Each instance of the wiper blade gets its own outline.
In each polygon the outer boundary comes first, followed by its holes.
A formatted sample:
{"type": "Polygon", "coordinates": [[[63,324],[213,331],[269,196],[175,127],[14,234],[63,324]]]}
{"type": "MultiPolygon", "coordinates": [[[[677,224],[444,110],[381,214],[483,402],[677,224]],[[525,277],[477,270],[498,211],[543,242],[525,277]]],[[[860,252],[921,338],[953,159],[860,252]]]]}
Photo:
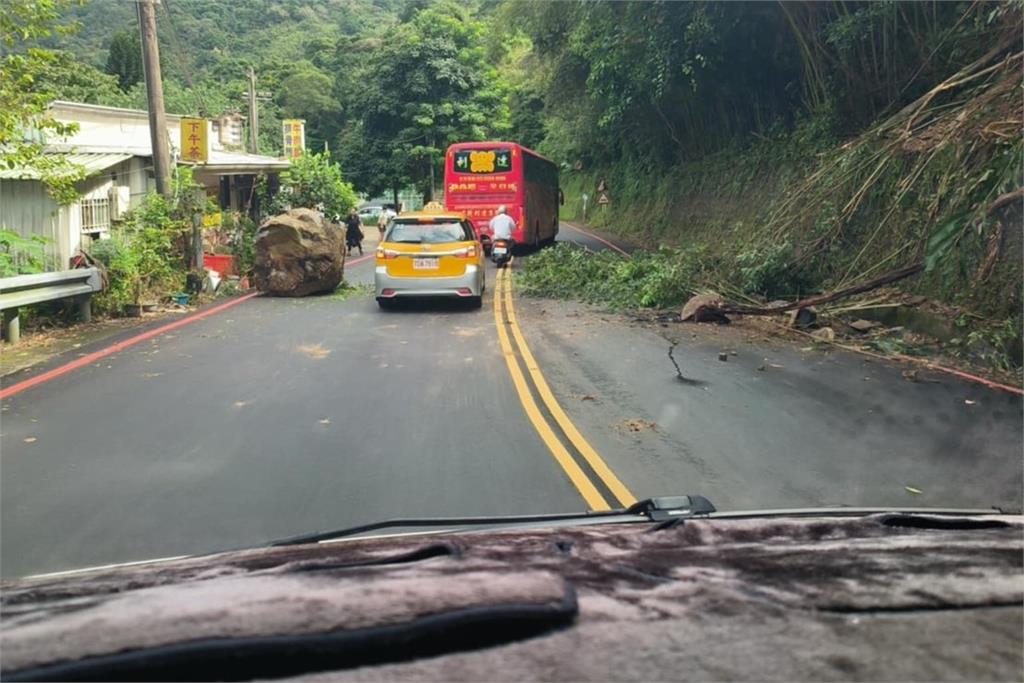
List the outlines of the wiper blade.
{"type": "Polygon", "coordinates": [[[472,517],[402,518],[392,519],[330,531],[295,536],[269,542],[269,546],[283,546],[307,544],[354,536],[371,531],[391,528],[414,527],[449,527],[514,524],[525,524],[537,522],[595,518],[619,516],[627,514],[624,509],[604,512],[571,513],[559,514],[500,516],[472,517]]]}
{"type": "Polygon", "coordinates": [[[308,544],[354,536],[371,531],[392,528],[415,527],[449,527],[521,524],[578,520],[633,521],[662,521],[716,512],[714,505],[703,496],[667,496],[641,500],[628,508],[597,512],[471,517],[452,517],[392,519],[331,531],[300,535],[272,541],[268,545],[272,547],[308,544]]]}

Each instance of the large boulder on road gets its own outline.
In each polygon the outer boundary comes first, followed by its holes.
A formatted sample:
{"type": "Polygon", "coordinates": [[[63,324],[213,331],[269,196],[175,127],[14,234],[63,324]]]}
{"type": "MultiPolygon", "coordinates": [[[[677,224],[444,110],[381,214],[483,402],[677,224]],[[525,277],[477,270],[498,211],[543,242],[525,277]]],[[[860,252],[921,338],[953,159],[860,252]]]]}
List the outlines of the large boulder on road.
{"type": "Polygon", "coordinates": [[[345,256],[345,239],[341,228],[327,221],[319,212],[301,207],[266,219],[261,225],[255,239],[254,272],[255,286],[261,291],[274,296],[304,296],[316,293],[333,291],[342,281],[345,256]]]}

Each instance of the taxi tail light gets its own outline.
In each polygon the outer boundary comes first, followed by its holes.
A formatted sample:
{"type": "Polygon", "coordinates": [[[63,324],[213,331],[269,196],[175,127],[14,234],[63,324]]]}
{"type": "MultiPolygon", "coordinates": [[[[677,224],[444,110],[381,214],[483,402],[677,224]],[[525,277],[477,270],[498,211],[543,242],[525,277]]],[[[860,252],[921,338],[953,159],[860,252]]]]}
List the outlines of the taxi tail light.
{"type": "Polygon", "coordinates": [[[460,249],[453,252],[453,256],[460,258],[476,258],[477,254],[476,245],[460,249]]]}
{"type": "Polygon", "coordinates": [[[396,293],[394,289],[390,289],[386,288],[381,290],[381,296],[383,297],[393,297],[396,293]]]}
{"type": "Polygon", "coordinates": [[[393,250],[382,248],[384,247],[378,247],[377,252],[377,258],[387,260],[394,259],[398,257],[398,252],[393,250]]]}
{"type": "Polygon", "coordinates": [[[457,290],[458,296],[472,296],[472,291],[470,288],[462,287],[457,290]]]}

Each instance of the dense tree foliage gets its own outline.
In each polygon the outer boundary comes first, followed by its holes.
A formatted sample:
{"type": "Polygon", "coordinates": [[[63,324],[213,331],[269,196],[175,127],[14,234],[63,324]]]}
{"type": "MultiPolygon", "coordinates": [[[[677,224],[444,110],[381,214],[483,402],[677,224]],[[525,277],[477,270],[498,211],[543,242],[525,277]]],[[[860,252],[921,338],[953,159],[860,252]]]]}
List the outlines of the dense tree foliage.
{"type": "Polygon", "coordinates": [[[276,198],[280,205],[287,204],[294,208],[315,208],[322,209],[328,217],[343,217],[356,205],[357,197],[351,185],[344,181],[339,165],[330,161],[326,154],[307,153],[294,160],[289,170],[282,174],[281,181],[286,191],[276,198]]]}
{"type": "Polygon", "coordinates": [[[1011,23],[998,6],[981,3],[820,2],[734,2],[549,3],[521,0],[504,6],[500,13],[510,21],[519,16],[540,65],[533,85],[545,94],[546,147],[551,154],[598,163],[627,157],[662,166],[702,156],[780,125],[791,127],[797,119],[811,115],[822,117],[833,134],[846,135],[857,131],[885,111],[894,111],[940,79],[983,54],[1001,24],[1011,23]]]}
{"type": "Polygon", "coordinates": [[[472,17],[466,9],[454,3],[443,3],[416,11],[372,51],[359,70],[350,94],[354,101],[349,110],[349,126],[342,145],[342,153],[358,183],[372,192],[399,188],[394,183],[409,178],[422,182],[425,195],[430,196],[436,187],[444,152],[449,144],[460,140],[488,138],[508,134],[508,113],[502,86],[496,71],[485,63],[486,24],[472,17]]]}
{"type": "Polygon", "coordinates": [[[106,73],[116,76],[121,89],[126,90],[143,79],[143,67],[142,63],[140,37],[138,31],[120,31],[115,33],[111,41],[105,69],[106,73]]]}
{"type": "MultiPolygon", "coordinates": [[[[854,134],[886,112],[890,114],[1009,35],[1004,30],[1020,17],[1018,5],[962,2],[550,2],[542,0],[460,3],[443,0],[255,0],[243,3],[167,0],[158,14],[169,107],[174,112],[218,114],[221,108],[243,109],[247,67],[257,69],[259,90],[269,92],[272,100],[261,103],[261,148],[272,153],[280,147],[278,122],[285,117],[306,118],[309,148],[337,150],[359,188],[375,192],[414,180],[426,188],[442,148],[452,140],[506,135],[541,149],[561,162],[604,165],[627,159],[641,169],[667,168],[817,118],[818,132],[835,139],[854,134]]],[[[130,3],[87,2],[72,12],[84,30],[60,41],[63,47],[117,76],[125,97],[101,88],[94,98],[114,104],[143,104],[132,55],[137,56],[135,18],[130,3]]],[[[69,92],[80,92],[71,78],[69,92]]]]}
{"type": "Polygon", "coordinates": [[[60,22],[61,13],[70,4],[70,0],[7,0],[0,7],[0,119],[0,165],[39,173],[54,198],[61,203],[71,202],[77,195],[73,183],[82,177],[82,170],[67,163],[61,156],[43,154],[46,134],[63,135],[74,132],[74,127],[60,123],[47,113],[48,102],[58,93],[41,82],[45,74],[52,69],[59,56],[52,51],[39,47],[37,42],[67,33],[68,25],[60,22]]]}

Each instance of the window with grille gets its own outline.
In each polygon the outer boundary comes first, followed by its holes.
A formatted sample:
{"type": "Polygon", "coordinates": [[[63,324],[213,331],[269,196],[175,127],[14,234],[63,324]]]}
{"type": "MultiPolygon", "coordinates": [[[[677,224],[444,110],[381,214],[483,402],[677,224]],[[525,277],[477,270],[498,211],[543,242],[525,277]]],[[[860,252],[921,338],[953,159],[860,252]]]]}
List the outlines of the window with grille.
{"type": "Polygon", "coordinates": [[[89,233],[106,231],[110,229],[110,203],[109,198],[100,198],[96,199],[85,199],[80,202],[81,212],[81,229],[83,233],[89,233]]]}

